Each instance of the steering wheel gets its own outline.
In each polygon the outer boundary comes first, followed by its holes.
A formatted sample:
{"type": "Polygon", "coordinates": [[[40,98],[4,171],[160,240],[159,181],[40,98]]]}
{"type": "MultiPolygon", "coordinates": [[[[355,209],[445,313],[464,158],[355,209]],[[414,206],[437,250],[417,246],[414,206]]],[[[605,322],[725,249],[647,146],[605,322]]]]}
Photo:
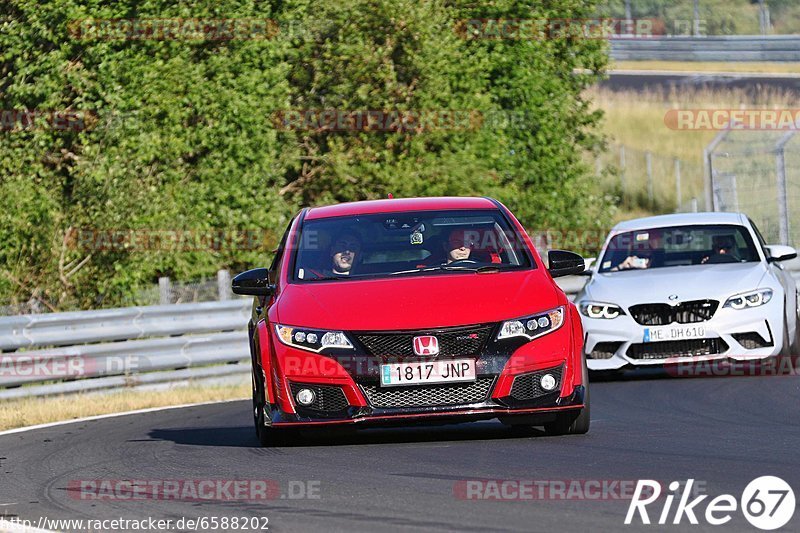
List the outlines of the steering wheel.
{"type": "Polygon", "coordinates": [[[711,264],[734,263],[738,263],[739,260],[731,254],[712,254],[704,264],[711,264]]]}
{"type": "Polygon", "coordinates": [[[450,267],[455,266],[463,266],[472,264],[476,264],[479,262],[478,261],[470,259],[463,259],[459,260],[453,261],[446,265],[446,266],[450,267]]]}

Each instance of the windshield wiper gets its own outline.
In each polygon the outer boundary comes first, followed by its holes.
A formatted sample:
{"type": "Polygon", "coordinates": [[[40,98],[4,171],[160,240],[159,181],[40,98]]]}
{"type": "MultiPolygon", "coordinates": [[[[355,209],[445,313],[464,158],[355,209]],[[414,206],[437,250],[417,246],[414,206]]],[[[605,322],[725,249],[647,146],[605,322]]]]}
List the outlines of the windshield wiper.
{"type": "Polygon", "coordinates": [[[410,274],[431,271],[440,270],[442,266],[436,266],[434,267],[426,267],[408,270],[392,272],[388,274],[392,276],[399,275],[410,274]]]}
{"type": "Polygon", "coordinates": [[[440,267],[442,270],[453,271],[466,271],[480,273],[491,273],[498,272],[502,269],[496,265],[486,265],[477,267],[453,266],[444,265],[440,267]]]}
{"type": "Polygon", "coordinates": [[[492,273],[501,271],[500,266],[492,265],[487,265],[476,267],[457,266],[439,265],[437,266],[394,272],[389,275],[400,275],[424,272],[439,271],[458,272],[492,273]]]}

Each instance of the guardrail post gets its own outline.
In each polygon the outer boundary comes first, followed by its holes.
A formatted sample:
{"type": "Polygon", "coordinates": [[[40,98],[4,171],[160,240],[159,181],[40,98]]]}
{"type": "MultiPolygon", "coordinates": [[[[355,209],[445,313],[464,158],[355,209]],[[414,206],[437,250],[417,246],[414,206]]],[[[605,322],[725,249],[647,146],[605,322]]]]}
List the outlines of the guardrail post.
{"type": "Polygon", "coordinates": [[[695,197],[693,197],[691,201],[691,210],[693,213],[697,213],[698,211],[698,199],[695,197]]]}
{"type": "Polygon", "coordinates": [[[230,292],[231,280],[230,271],[222,269],[217,272],[218,295],[218,299],[221,301],[230,299],[230,292]]]}
{"type": "Polygon", "coordinates": [[[652,153],[647,150],[645,154],[646,162],[647,182],[648,198],[650,206],[652,207],[654,203],[653,177],[652,168],[652,153]]]}
{"type": "Polygon", "coordinates": [[[171,303],[171,285],[169,277],[159,277],[159,296],[160,304],[165,305],[171,303]]]}
{"type": "Polygon", "coordinates": [[[625,179],[626,161],[625,146],[621,144],[620,149],[620,177],[621,195],[624,199],[625,193],[625,179]]]}

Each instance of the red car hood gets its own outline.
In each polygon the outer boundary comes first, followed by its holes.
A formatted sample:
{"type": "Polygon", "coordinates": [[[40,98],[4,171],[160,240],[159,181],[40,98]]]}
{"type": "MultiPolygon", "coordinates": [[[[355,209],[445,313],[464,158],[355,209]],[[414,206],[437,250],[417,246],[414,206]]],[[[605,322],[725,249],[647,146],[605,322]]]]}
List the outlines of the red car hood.
{"type": "Polygon", "coordinates": [[[481,274],[471,273],[444,274],[351,281],[313,282],[287,285],[277,300],[277,321],[286,325],[335,330],[387,330],[424,329],[500,321],[528,315],[559,306],[558,289],[546,273],[540,270],[481,274]]]}

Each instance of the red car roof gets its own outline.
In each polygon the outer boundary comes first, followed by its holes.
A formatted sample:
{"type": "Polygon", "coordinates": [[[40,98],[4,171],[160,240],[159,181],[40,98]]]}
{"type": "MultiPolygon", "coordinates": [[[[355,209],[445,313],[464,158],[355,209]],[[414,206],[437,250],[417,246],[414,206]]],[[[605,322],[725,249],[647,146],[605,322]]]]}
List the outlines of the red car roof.
{"type": "Polygon", "coordinates": [[[305,218],[309,220],[332,217],[384,213],[435,210],[480,209],[496,209],[497,205],[490,199],[477,197],[430,197],[426,198],[409,198],[387,199],[351,202],[312,208],[308,211],[305,218]]]}

